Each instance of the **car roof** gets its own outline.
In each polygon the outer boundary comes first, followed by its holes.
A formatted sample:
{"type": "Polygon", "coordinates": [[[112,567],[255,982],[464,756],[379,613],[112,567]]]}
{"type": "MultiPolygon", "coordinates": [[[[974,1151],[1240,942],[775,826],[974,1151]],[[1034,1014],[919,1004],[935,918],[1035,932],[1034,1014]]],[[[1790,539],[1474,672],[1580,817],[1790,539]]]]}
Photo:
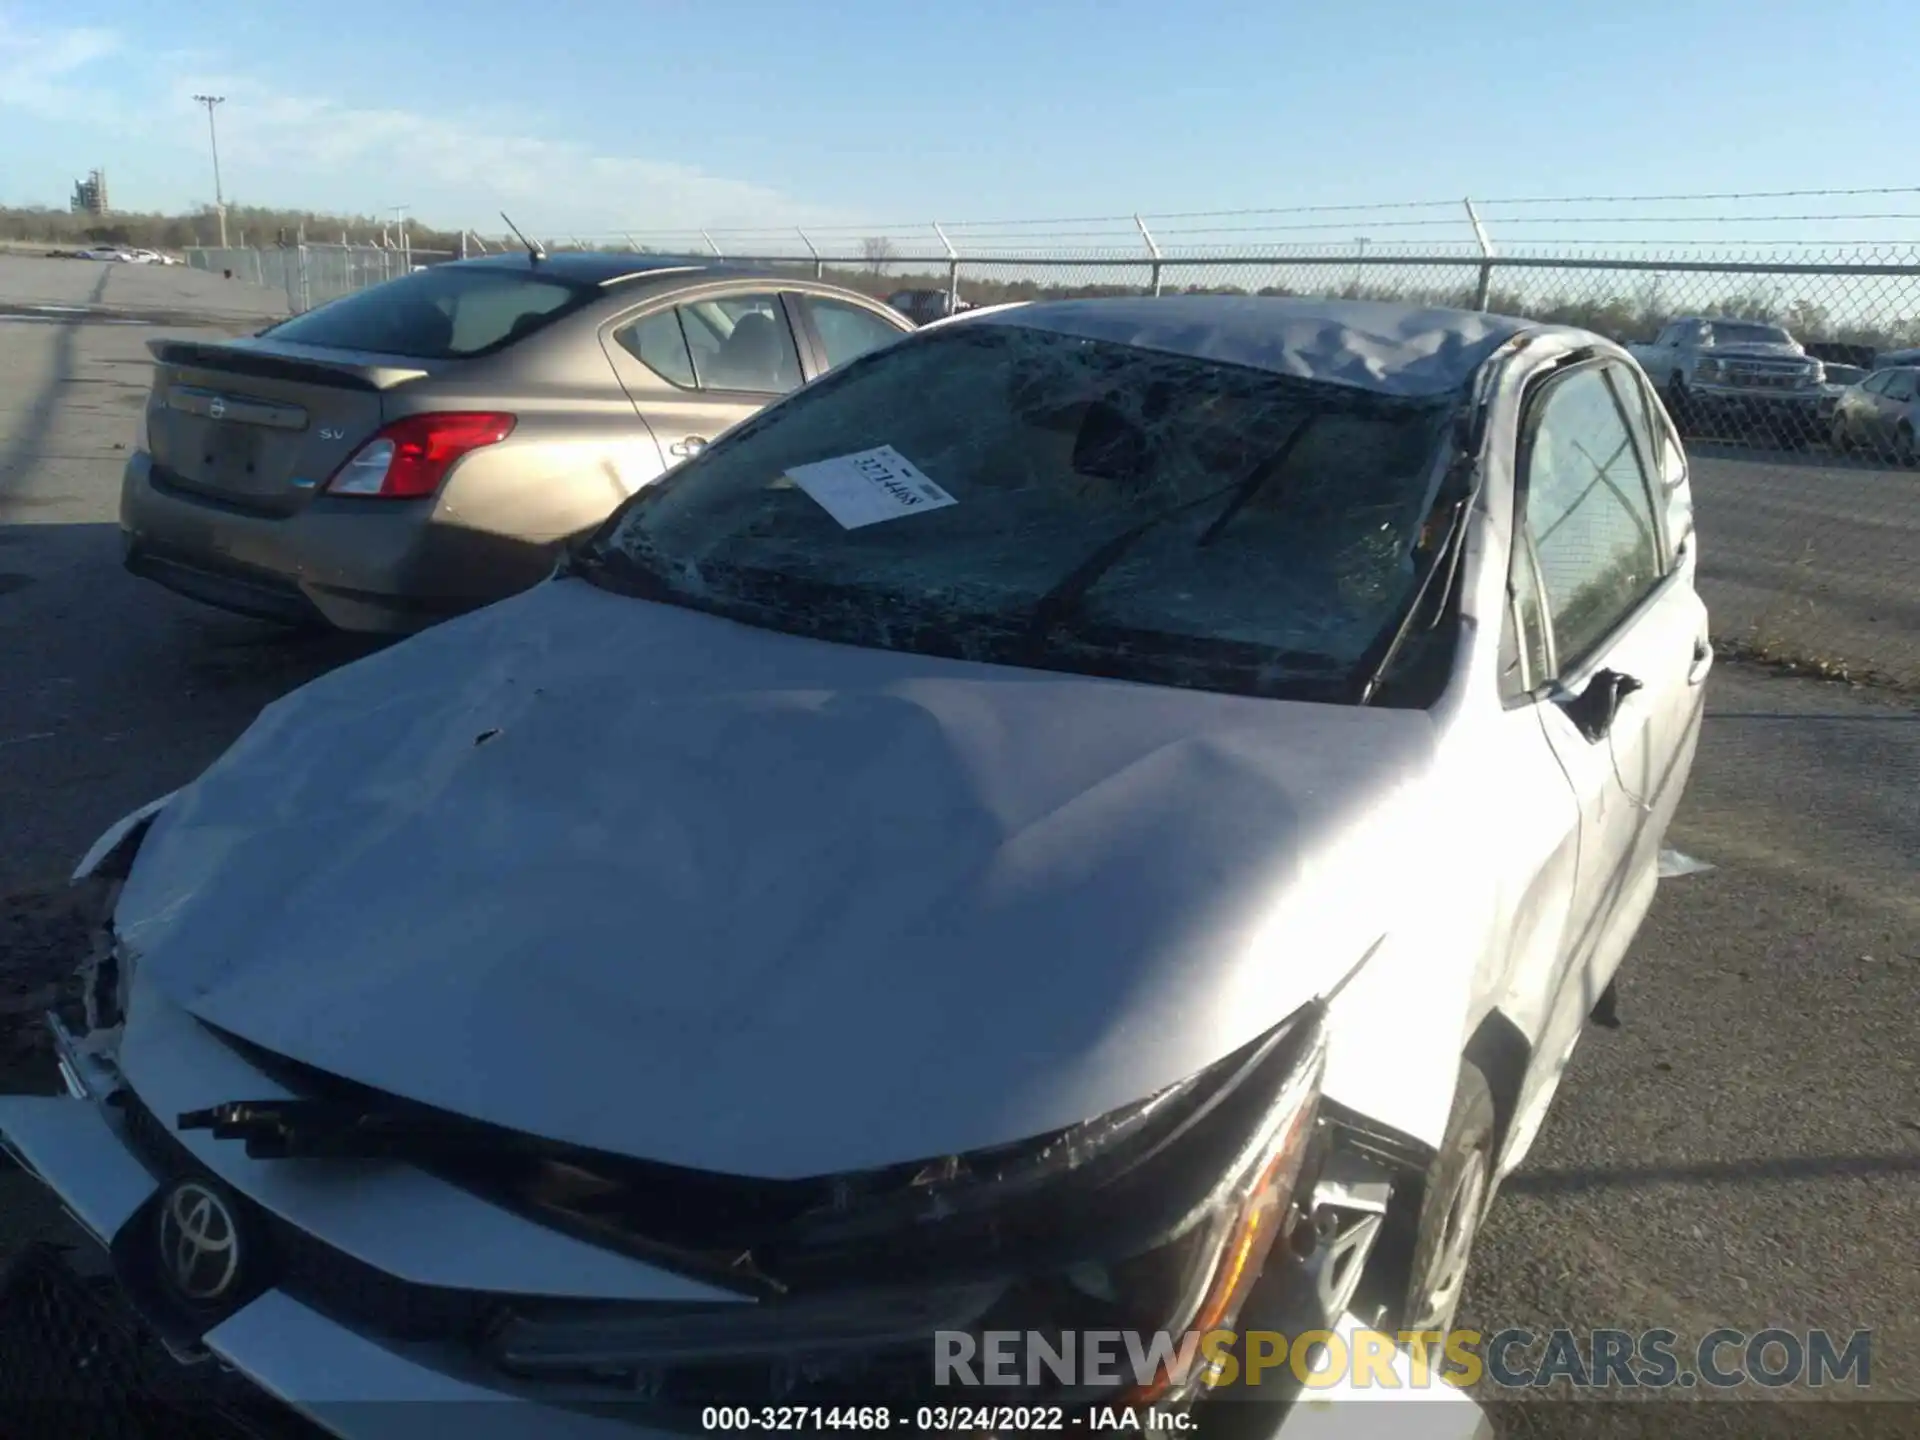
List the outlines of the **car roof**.
{"type": "Polygon", "coordinates": [[[1519,334],[1550,331],[1584,336],[1584,332],[1508,316],[1386,302],[1231,295],[1182,295],[1036,302],[959,316],[956,323],[1015,325],[1261,369],[1275,373],[1404,396],[1435,396],[1463,388],[1493,354],[1519,334]]]}
{"type": "Polygon", "coordinates": [[[730,264],[708,257],[589,251],[551,252],[537,262],[525,252],[492,254],[451,263],[470,268],[511,269],[523,272],[549,274],[575,283],[607,286],[652,275],[700,273],[715,279],[732,278],[761,278],[791,280],[797,277],[769,270],[730,264]]]}

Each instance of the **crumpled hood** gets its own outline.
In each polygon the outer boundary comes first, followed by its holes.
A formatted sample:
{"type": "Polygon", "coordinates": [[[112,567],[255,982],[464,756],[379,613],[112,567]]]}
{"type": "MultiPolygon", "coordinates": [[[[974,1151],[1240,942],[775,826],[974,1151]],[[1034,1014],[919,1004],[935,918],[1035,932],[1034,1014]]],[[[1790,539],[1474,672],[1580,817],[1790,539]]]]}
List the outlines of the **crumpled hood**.
{"type": "Polygon", "coordinates": [[[1332,985],[1392,923],[1393,875],[1432,857],[1420,782],[1434,744],[1425,714],[1256,700],[831,645],[598,591],[566,579],[430,631],[284,697],[156,819],[120,901],[117,924],[148,980],[203,1020],[324,1070],[537,1135],[741,1175],[820,1174],[1011,1141],[1118,1107],[1204,1067],[1332,985]]]}

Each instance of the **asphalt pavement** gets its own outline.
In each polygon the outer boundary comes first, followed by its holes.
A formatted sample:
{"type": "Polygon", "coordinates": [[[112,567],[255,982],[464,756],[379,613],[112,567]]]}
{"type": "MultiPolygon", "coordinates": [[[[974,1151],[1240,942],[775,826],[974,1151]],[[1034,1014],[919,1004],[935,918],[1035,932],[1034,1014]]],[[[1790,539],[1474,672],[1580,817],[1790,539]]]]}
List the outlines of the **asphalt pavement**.
{"type": "MultiPolygon", "coordinates": [[[[1670,1328],[1692,1338],[1717,1327],[1873,1330],[1872,1396],[1920,1398],[1920,885],[1920,701],[1910,692],[1808,679],[1723,661],[1709,684],[1710,721],[1671,844],[1716,868],[1666,882],[1622,978],[1622,1029],[1589,1031],[1527,1167],[1507,1184],[1488,1222],[1461,1323],[1482,1328],[1670,1328]]],[[[194,777],[276,696],[368,649],[349,638],[301,639],[179,599],[121,570],[115,519],[119,470],[136,435],[149,372],[145,343],[198,314],[211,332],[241,333],[284,311],[283,296],[196,272],[0,257],[0,1031],[45,1002],[76,941],[62,880],[88,842],[119,814],[194,777]]],[[[1787,624],[1796,582],[1821,601],[1825,636],[1867,660],[1914,654],[1920,629],[1910,560],[1920,553],[1916,476],[1709,451],[1696,460],[1708,595],[1723,633],[1787,624]]],[[[28,1182],[0,1172],[0,1251],[60,1223],[28,1182]]],[[[0,1043],[0,1088],[46,1083],[43,1059],[0,1043]]]]}
{"type": "Polygon", "coordinates": [[[1720,639],[1855,678],[1873,676],[1920,690],[1920,470],[1836,456],[1823,449],[1797,453],[1695,444],[1691,457],[1700,532],[1702,584],[1720,639]]]}

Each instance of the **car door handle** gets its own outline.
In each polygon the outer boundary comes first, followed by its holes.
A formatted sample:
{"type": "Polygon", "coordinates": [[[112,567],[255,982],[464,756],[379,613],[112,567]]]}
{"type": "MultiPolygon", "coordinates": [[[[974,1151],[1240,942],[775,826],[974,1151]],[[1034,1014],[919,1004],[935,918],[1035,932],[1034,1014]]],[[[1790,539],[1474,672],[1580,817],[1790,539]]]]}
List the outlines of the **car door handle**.
{"type": "Polygon", "coordinates": [[[686,458],[699,454],[709,443],[706,437],[693,435],[674,443],[669,447],[670,454],[679,458],[686,458]]]}
{"type": "Polygon", "coordinates": [[[1688,686],[1698,686],[1705,681],[1714,664],[1714,653],[1710,643],[1706,638],[1696,640],[1694,645],[1691,664],[1687,676],[1688,686]]]}

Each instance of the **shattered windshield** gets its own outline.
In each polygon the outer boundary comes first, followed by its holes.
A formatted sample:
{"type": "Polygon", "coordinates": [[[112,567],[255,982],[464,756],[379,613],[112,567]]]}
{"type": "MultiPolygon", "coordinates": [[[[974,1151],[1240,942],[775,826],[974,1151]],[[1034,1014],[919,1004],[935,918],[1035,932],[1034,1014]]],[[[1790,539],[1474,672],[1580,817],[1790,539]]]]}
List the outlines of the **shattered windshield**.
{"type": "Polygon", "coordinates": [[[1412,400],[1001,322],[937,330],[853,363],[754,418],[623,506],[582,554],[577,571],[606,587],[728,615],[751,624],[850,643],[1256,694],[1347,693],[1353,676],[1404,615],[1417,583],[1440,474],[1440,441],[1457,398],[1412,400]]]}

